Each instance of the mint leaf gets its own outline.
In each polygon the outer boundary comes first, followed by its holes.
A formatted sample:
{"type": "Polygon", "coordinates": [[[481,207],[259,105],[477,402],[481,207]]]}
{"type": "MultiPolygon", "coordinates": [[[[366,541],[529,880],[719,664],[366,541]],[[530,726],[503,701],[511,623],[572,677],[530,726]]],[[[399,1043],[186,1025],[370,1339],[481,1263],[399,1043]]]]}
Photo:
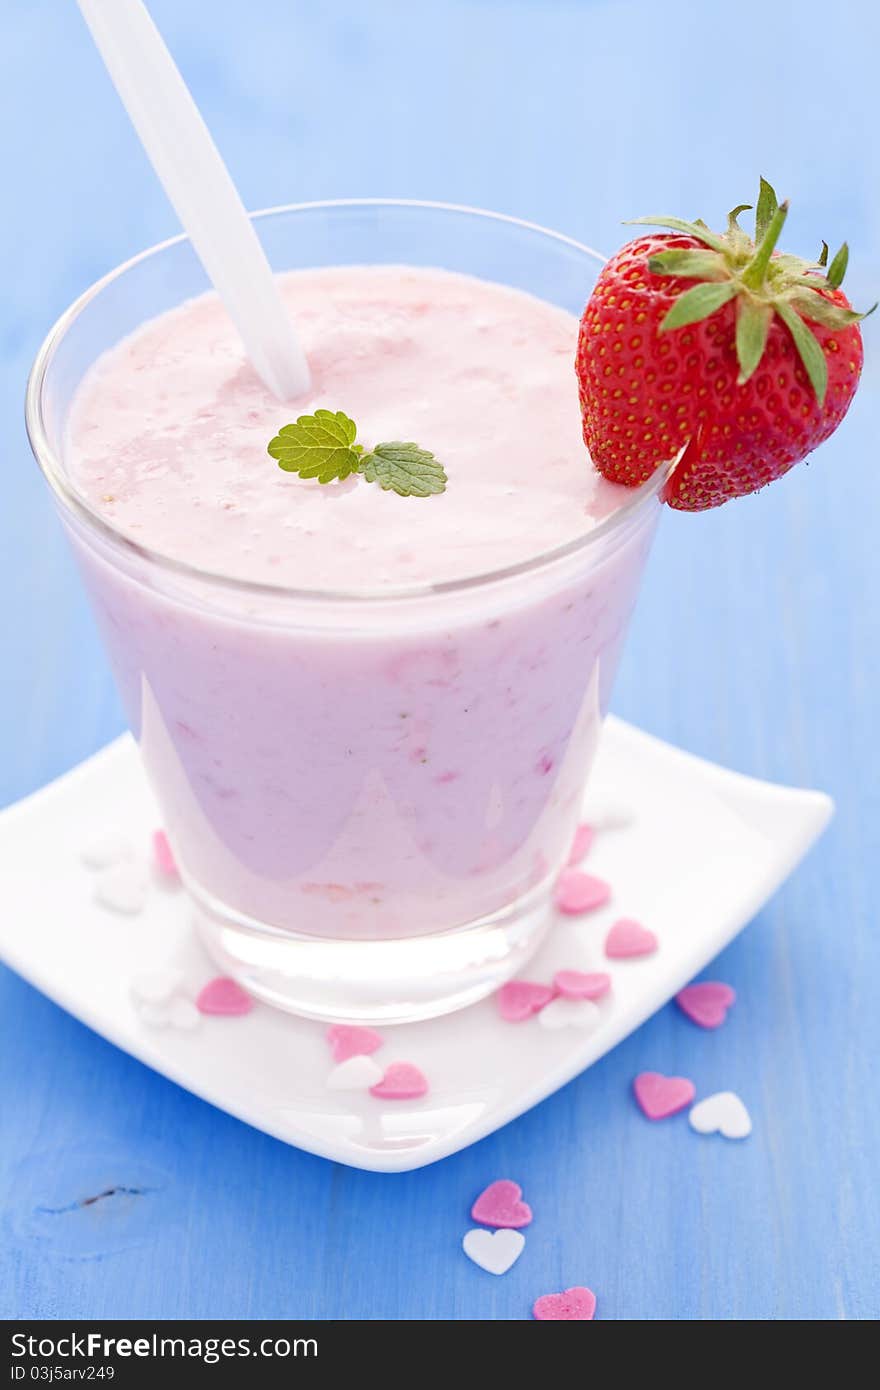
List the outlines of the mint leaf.
{"type": "Polygon", "coordinates": [[[354,473],[362,474],[367,482],[377,482],[382,489],[403,496],[429,497],[445,491],[447,476],[443,467],[430,452],[411,442],[394,441],[380,444],[368,453],[356,441],[357,426],[344,412],[319,409],[312,415],[302,415],[293,423],[283,426],[268,445],[268,452],[283,470],[296,473],[304,479],[316,479],[322,484],[345,479],[354,473]]]}
{"type": "Polygon", "coordinates": [[[323,484],[338,480],[343,480],[358,470],[363,449],[355,445],[356,427],[353,421],[341,411],[334,412],[319,408],[313,415],[302,415],[293,423],[283,426],[268,445],[268,452],[284,471],[296,473],[307,479],[316,478],[323,484]]]}
{"type": "Polygon", "coordinates": [[[447,480],[445,470],[432,453],[411,442],[393,441],[379,444],[359,460],[359,470],[368,482],[377,482],[384,491],[393,491],[400,496],[427,497],[445,492],[447,480]]]}

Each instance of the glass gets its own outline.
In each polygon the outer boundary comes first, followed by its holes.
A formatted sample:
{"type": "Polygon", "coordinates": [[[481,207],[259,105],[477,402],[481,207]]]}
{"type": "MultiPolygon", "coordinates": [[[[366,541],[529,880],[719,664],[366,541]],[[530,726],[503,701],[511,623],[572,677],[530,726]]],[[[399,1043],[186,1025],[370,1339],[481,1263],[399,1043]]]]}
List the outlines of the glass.
{"type": "MultiPolygon", "coordinates": [[[[205,946],[219,967],[256,996],[290,1011],[329,1020],[399,1023],[450,1011],[488,994],[522,967],[552,923],[552,888],[569,850],[621,646],[659,511],[654,484],[571,543],[507,569],[431,586],[352,594],[247,583],[154,553],[114,530],[71,486],[63,462],[65,431],[73,395],[95,358],[151,317],[210,288],[190,244],[181,236],[139,256],[95,285],[58,321],[39,354],[28,386],[27,416],[30,439],[69,533],[205,946]]],[[[256,215],[273,269],[376,263],[438,266],[515,286],[579,315],[602,259],[568,238],[501,216],[453,206],[375,201],[297,205],[256,215]]]]}

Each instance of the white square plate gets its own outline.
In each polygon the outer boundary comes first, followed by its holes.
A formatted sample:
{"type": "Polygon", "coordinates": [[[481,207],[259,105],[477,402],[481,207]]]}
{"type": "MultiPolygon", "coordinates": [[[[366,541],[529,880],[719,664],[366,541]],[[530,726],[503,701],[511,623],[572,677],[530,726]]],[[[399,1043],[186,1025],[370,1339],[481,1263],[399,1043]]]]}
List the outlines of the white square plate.
{"type": "Polygon", "coordinates": [[[259,1006],[244,1018],[203,1018],[194,1031],[147,1026],[133,1003],[131,980],[144,972],[179,965],[191,998],[215,973],[190,930],[185,895],[152,882],[144,911],[126,918],[97,905],[94,876],[82,863],[81,852],[90,836],[110,826],[130,839],[145,864],[158,817],[132,739],[121,738],[59,780],[0,815],[0,865],[6,909],[0,916],[0,954],[14,970],[94,1030],[167,1077],[224,1110],[292,1145],[359,1168],[399,1172],[431,1163],[480,1139],[542,1100],[604,1054],[676,993],[733,938],[788,876],[825,827],[834,809],[827,795],[762,783],[699,760],[615,719],[608,719],[585,805],[585,819],[603,820],[603,805],[625,808],[632,820],[624,827],[599,829],[584,867],[612,884],[611,904],[580,918],[562,918],[526,971],[528,979],[548,982],[557,969],[608,970],[614,982],[594,1027],[545,1028],[537,1017],[519,1024],[504,1023],[492,998],[445,1019],[387,1029],[375,1063],[408,1060],[421,1067],[431,1087],[418,1101],[381,1101],[368,1094],[327,1088],[332,1064],[322,1025],[259,1006]],[[603,947],[608,927],[619,916],[635,917],[658,934],[659,950],[635,961],[605,961],[603,947]]]}

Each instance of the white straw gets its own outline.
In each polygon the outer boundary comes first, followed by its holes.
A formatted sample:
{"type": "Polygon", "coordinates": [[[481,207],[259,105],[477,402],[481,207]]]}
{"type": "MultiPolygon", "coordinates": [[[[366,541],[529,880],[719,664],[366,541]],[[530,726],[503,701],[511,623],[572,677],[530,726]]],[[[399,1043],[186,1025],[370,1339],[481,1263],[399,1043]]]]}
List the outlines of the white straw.
{"type": "Polygon", "coordinates": [[[280,399],[294,399],[309,388],[309,367],[272,275],[271,269],[238,193],[205,124],[161,36],[141,0],[78,0],[79,7],[147,154],[198,255],[240,335],[250,362],[269,389],[280,399]]]}

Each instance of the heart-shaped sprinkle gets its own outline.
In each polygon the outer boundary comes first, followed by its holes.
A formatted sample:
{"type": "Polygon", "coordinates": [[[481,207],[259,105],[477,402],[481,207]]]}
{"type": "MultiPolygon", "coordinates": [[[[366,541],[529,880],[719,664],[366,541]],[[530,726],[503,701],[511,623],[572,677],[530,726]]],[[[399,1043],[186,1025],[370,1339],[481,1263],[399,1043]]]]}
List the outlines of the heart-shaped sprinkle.
{"type": "Polygon", "coordinates": [[[341,1063],[354,1056],[362,1055],[369,1056],[382,1046],[383,1040],[379,1033],[365,1026],[336,1024],[330,1027],[325,1035],[335,1061],[341,1063]]]}
{"type": "Polygon", "coordinates": [[[341,1063],[335,1066],[328,1076],[326,1083],[329,1089],[347,1091],[365,1091],[370,1089],[382,1080],[383,1074],[381,1067],[366,1054],[354,1054],[341,1063]]]}
{"type": "Polygon", "coordinates": [[[152,1028],[161,1029],[168,1027],[170,1022],[168,1005],[164,1003],[158,1004],[138,1002],[137,1007],[137,1013],[142,1022],[152,1028]]]}
{"type": "Polygon", "coordinates": [[[85,866],[93,870],[104,869],[132,857],[133,848],[129,840],[117,831],[109,829],[96,833],[81,850],[80,857],[85,866]]]}
{"type": "Polygon", "coordinates": [[[696,1093],[695,1085],[690,1079],[651,1072],[643,1072],[636,1077],[633,1083],[633,1088],[636,1100],[647,1118],[656,1121],[677,1113],[692,1103],[696,1093]]]}
{"type": "Polygon", "coordinates": [[[575,1027],[588,1031],[595,1029],[601,1021],[602,1016],[601,1011],[596,1003],[586,999],[568,999],[560,996],[549,1004],[538,1015],[539,1025],[549,1030],[557,1030],[569,1027],[575,1027]]]}
{"type": "Polygon", "coordinates": [[[146,877],[140,868],[132,863],[123,862],[104,870],[97,879],[95,889],[95,898],[101,906],[123,915],[136,915],[142,911],[146,903],[148,892],[148,885],[146,877]]]}
{"type": "Polygon", "coordinates": [[[213,1016],[242,1016],[250,1013],[254,1006],[254,1000],[236,981],[228,977],[216,977],[201,989],[196,1000],[196,1005],[200,1013],[213,1016]]]}
{"type": "Polygon", "coordinates": [[[537,1320],[593,1320],[596,1306],[596,1295],[589,1289],[582,1286],[574,1286],[561,1293],[544,1295],[538,1298],[533,1306],[533,1317],[537,1320]]]}
{"type": "Polygon", "coordinates": [[[605,943],[605,955],[611,959],[623,959],[634,958],[650,954],[657,950],[658,940],[655,934],[634,919],[619,919],[609,930],[605,943]]]}
{"type": "Polygon", "coordinates": [[[577,826],[568,859],[568,866],[573,867],[579,865],[590,850],[594,836],[594,831],[592,825],[582,823],[577,826]]]}
{"type": "Polygon", "coordinates": [[[585,973],[573,970],[560,970],[554,975],[553,984],[557,993],[568,999],[598,1000],[606,996],[611,989],[611,978],[607,973],[601,972],[585,973]]]}
{"type": "Polygon", "coordinates": [[[515,980],[504,984],[497,994],[499,1011],[503,1019],[510,1022],[524,1021],[543,1009],[554,998],[554,991],[552,987],[538,983],[515,980]]]}
{"type": "Polygon", "coordinates": [[[138,1002],[137,1011],[142,1022],[155,1029],[173,1028],[185,1031],[192,1031],[199,1026],[201,1019],[196,1007],[190,1000],[178,997],[166,1002],[156,1003],[138,1002]]]}
{"type": "Polygon", "coordinates": [[[555,896],[556,905],[559,911],[568,915],[579,915],[595,910],[608,902],[611,896],[611,890],[608,884],[602,880],[575,868],[569,868],[562,872],[557,882],[555,896]]]}
{"type": "Polygon", "coordinates": [[[182,988],[184,981],[183,973],[177,969],[167,968],[142,973],[131,980],[131,991],[136,1000],[146,1004],[155,1005],[166,1002],[182,988]]]}
{"type": "Polygon", "coordinates": [[[687,986],[676,995],[676,1002],[680,1009],[695,1023],[705,1029],[716,1029],[725,1022],[728,1009],[735,1003],[736,995],[732,987],[720,982],[704,981],[687,986]]]}
{"type": "Polygon", "coordinates": [[[370,1094],[379,1099],[392,1100],[405,1100],[421,1098],[429,1091],[428,1082],[418,1067],[406,1061],[389,1064],[380,1082],[370,1087],[370,1094]]]}
{"type": "Polygon", "coordinates": [[[487,1226],[502,1228],[518,1228],[528,1225],[532,1220],[532,1211],[528,1204],[522,1200],[522,1190],[520,1185],[510,1180],[503,1179],[492,1182],[475,1200],[470,1213],[473,1220],[487,1226]]]}
{"type": "Polygon", "coordinates": [[[468,1231],[463,1238],[462,1245],[464,1252],[473,1262],[486,1271],[495,1275],[503,1275],[512,1267],[523,1251],[525,1244],[525,1238],[520,1231],[509,1229],[498,1229],[493,1231],[477,1228],[468,1231]]]}
{"type": "Polygon", "coordinates": [[[158,872],[163,879],[170,881],[179,881],[179,873],[176,861],[166,831],[159,829],[154,832],[152,841],[154,862],[158,872]]]}
{"type": "Polygon", "coordinates": [[[738,1095],[730,1091],[724,1091],[713,1094],[699,1102],[690,1112],[689,1121],[693,1129],[702,1134],[720,1133],[726,1139],[744,1139],[751,1133],[752,1125],[749,1113],[745,1105],[738,1095]]]}

